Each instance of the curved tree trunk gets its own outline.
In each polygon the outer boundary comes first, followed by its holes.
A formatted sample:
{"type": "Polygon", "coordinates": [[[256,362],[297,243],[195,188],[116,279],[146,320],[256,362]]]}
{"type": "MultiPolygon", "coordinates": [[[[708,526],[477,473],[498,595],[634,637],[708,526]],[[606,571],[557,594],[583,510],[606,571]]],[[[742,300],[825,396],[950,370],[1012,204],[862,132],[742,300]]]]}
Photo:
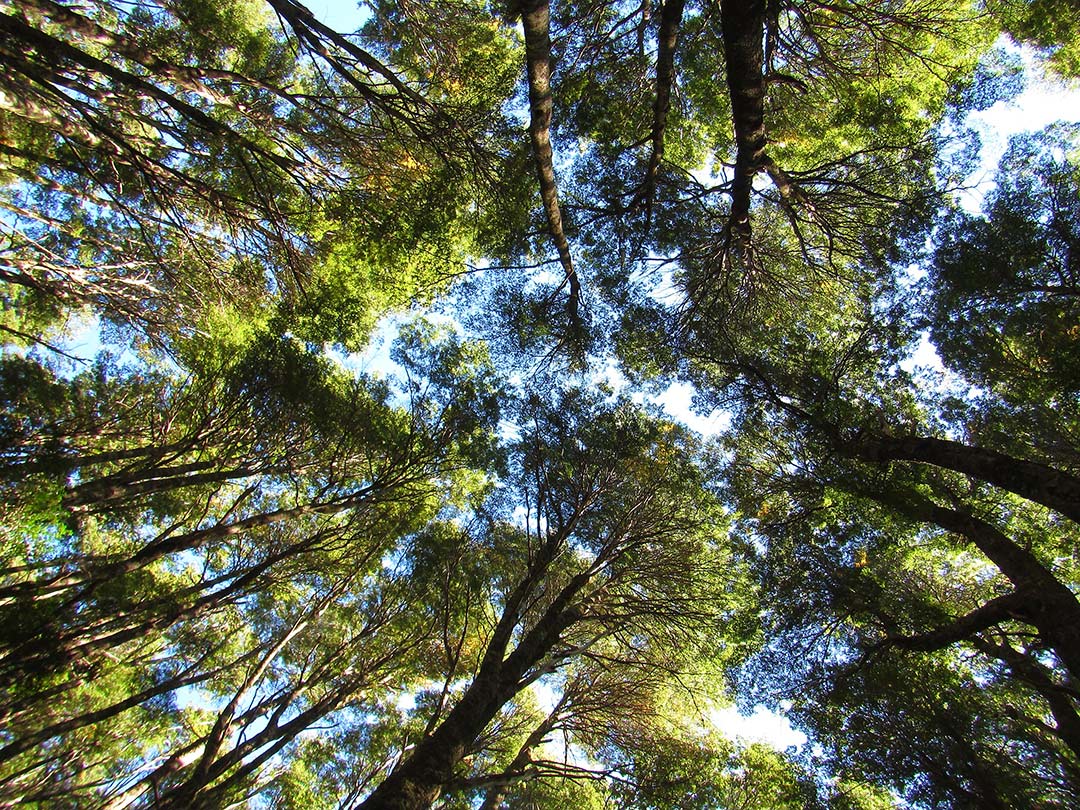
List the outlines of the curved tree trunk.
{"type": "Polygon", "coordinates": [[[1032,553],[1014,542],[993,525],[972,515],[938,505],[926,497],[909,493],[898,497],[877,493],[869,496],[897,510],[901,514],[914,520],[932,523],[969,541],[991,560],[1016,589],[1015,601],[1008,601],[1010,618],[1033,625],[1058,656],[1065,668],[1080,680],[1080,602],[1072,591],[1058,580],[1032,553]]]}
{"type": "Polygon", "coordinates": [[[550,234],[554,241],[570,292],[567,311],[573,321],[577,319],[580,299],[580,283],[574,268],[559,206],[553,163],[553,152],[550,135],[553,104],[550,84],[552,68],[550,32],[550,6],[548,0],[525,0],[519,5],[524,31],[526,60],[529,89],[530,117],[529,131],[536,162],[536,167],[541,196],[550,234]]]}
{"type": "Polygon", "coordinates": [[[837,448],[840,453],[851,458],[879,463],[894,461],[913,461],[952,470],[986,482],[1048,507],[1080,524],[1080,479],[1044,464],[1019,459],[994,450],[976,447],[949,440],[914,435],[898,436],[863,435],[855,439],[838,441],[837,448]]]}

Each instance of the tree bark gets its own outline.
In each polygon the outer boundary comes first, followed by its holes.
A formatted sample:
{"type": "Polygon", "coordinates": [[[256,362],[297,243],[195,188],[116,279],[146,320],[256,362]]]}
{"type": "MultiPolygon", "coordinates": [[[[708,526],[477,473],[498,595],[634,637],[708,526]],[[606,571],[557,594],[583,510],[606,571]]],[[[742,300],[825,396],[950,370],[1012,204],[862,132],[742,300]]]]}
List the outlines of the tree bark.
{"type": "Polygon", "coordinates": [[[1030,552],[1015,543],[993,525],[969,514],[940,506],[924,496],[908,493],[901,496],[892,496],[879,493],[870,496],[912,519],[932,523],[969,541],[991,560],[1013,585],[1021,599],[1010,605],[1013,618],[1034,626],[1073,676],[1080,679],[1080,605],[1075,594],[1063,584],[1030,552]]]}
{"type": "MultiPolygon", "coordinates": [[[[476,677],[440,726],[414,748],[410,756],[393,771],[360,806],[365,810],[418,810],[428,808],[452,779],[454,769],[502,707],[520,690],[523,676],[553,648],[567,628],[579,620],[579,615],[569,604],[591,578],[587,572],[573,577],[509,656],[502,658],[505,645],[500,648],[493,638],[476,677]]],[[[499,625],[507,620],[505,609],[499,625]]],[[[540,578],[534,575],[530,578],[538,583],[540,578]]]]}
{"type": "Polygon", "coordinates": [[[908,636],[889,636],[874,647],[898,647],[903,649],[928,652],[940,650],[962,641],[973,639],[976,634],[997,624],[1015,618],[1016,612],[1023,609],[1027,596],[1017,591],[995,598],[944,626],[929,631],[908,636]]]}
{"type": "Polygon", "coordinates": [[[549,231],[554,241],[570,292],[567,312],[576,321],[580,296],[580,283],[575,271],[565,232],[558,198],[550,133],[553,105],[550,83],[552,71],[550,32],[550,7],[547,0],[523,0],[519,6],[524,29],[526,64],[529,88],[530,114],[529,132],[536,161],[536,168],[543,206],[548,223],[549,231]]]}
{"type": "Polygon", "coordinates": [[[1059,512],[1080,524],[1080,478],[1040,463],[1023,460],[996,451],[949,440],[911,435],[895,437],[876,435],[862,435],[855,439],[838,441],[838,452],[851,458],[878,463],[897,461],[913,461],[952,470],[989,483],[1059,512]]]}
{"type": "Polygon", "coordinates": [[[762,0],[736,1],[721,2],[721,23],[726,69],[726,79],[731,102],[736,148],[736,162],[731,191],[732,200],[729,227],[739,240],[747,244],[751,234],[749,215],[753,179],[763,164],[767,140],[764,119],[765,82],[763,45],[766,17],[766,3],[762,0]]]}
{"type": "Polygon", "coordinates": [[[647,226],[651,221],[658,172],[663,156],[668,114],[670,110],[672,90],[674,82],[674,56],[685,4],[684,0],[666,0],[662,6],[656,69],[656,86],[653,113],[652,149],[646,173],[644,200],[647,226]]]}

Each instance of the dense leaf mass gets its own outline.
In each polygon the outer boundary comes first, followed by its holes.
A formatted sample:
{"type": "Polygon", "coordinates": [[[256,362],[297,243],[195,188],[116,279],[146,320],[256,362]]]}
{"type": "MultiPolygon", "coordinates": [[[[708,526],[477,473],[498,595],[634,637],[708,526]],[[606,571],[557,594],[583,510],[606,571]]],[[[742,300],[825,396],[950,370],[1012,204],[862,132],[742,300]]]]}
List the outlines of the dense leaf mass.
{"type": "Polygon", "coordinates": [[[981,157],[968,115],[1080,72],[1080,15],[1071,0],[447,0],[366,0],[341,32],[295,0],[0,0],[0,806],[51,808],[735,809],[1080,807],[1080,128],[1072,121],[1012,139],[983,197],[968,189],[981,157]],[[783,751],[735,734],[731,706],[783,714],[806,740],[783,751]],[[671,416],[680,391],[712,419],[705,437],[671,416]],[[917,347],[936,350],[937,369],[912,364],[917,347]]]}

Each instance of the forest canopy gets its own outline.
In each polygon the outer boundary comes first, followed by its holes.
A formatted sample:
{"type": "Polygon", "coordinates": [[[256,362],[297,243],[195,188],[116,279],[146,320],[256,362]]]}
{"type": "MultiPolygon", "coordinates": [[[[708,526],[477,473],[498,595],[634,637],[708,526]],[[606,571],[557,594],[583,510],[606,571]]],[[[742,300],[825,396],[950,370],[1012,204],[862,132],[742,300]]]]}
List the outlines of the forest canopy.
{"type": "Polygon", "coordinates": [[[364,0],[354,30],[337,30],[296,0],[0,0],[0,807],[105,808],[820,809],[1080,807],[1080,123],[1064,121],[1011,139],[988,187],[972,192],[985,161],[970,117],[1042,81],[1074,86],[1080,75],[1080,9],[1074,0],[445,0],[364,0]],[[808,740],[785,751],[735,737],[720,719],[731,705],[782,711],[808,740]],[[704,437],[660,407],[674,385],[719,427],[704,437]],[[935,369],[912,364],[918,347],[935,349],[935,369]]]}

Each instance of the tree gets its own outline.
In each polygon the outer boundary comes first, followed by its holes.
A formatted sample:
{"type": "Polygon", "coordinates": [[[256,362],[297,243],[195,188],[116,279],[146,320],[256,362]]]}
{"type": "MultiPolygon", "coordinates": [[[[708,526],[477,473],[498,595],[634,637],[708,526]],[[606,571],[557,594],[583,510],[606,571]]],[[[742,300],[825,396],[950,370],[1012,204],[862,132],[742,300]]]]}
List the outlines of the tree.
{"type": "Polygon", "coordinates": [[[1000,18],[1003,30],[1019,41],[1035,46],[1047,55],[1047,65],[1054,72],[1064,77],[1076,77],[1080,71],[1080,54],[1078,50],[1078,34],[1072,8],[1068,2],[1056,2],[1052,0],[1032,0],[1028,2],[1000,2],[990,5],[990,11],[1000,18]]]}
{"type": "Polygon", "coordinates": [[[925,323],[945,363],[973,384],[988,391],[980,416],[969,420],[971,434],[1012,447],[1010,437],[1037,448],[1047,462],[1071,468],[1075,465],[1074,447],[1076,378],[1071,352],[1076,301],[1072,287],[1077,265],[1080,228],[1076,206],[1078,183],[1073,147],[1076,133],[1060,129],[1014,140],[999,167],[996,190],[986,199],[983,216],[973,216],[950,210],[938,227],[939,236],[926,284],[925,323]]]}
{"type": "MultiPolygon", "coordinates": [[[[698,378],[740,403],[728,476],[765,591],[777,605],[772,621],[775,650],[758,665],[789,689],[818,689],[804,714],[831,741],[852,773],[872,774],[918,801],[1005,806],[1043,801],[1067,806],[1074,788],[1077,660],[1075,570],[1064,551],[1075,542],[1077,513],[1068,453],[1056,439],[1060,422],[1043,435],[1021,409],[1042,407],[1038,397],[1024,397],[988,356],[996,344],[993,320],[947,326],[944,294],[962,295],[954,270],[964,235],[979,226],[966,224],[960,232],[945,231],[929,277],[937,330],[957,342],[944,342],[943,355],[990,389],[976,396],[920,393],[894,364],[907,335],[896,321],[881,323],[875,298],[851,298],[846,313],[859,327],[840,340],[829,314],[777,325],[780,341],[734,334],[725,325],[694,337],[698,378]],[[1003,703],[972,706],[945,696],[976,683],[1003,703]],[[1025,434],[1004,436],[983,426],[1004,425],[1015,402],[1017,423],[1031,426],[1025,434]],[[993,740],[1012,740],[1012,758],[996,759],[978,745],[993,740]],[[856,705],[867,706],[866,727],[855,727],[846,720],[856,705]],[[1032,783],[1025,774],[1032,759],[1047,765],[1032,783]],[[773,655],[805,663],[785,667],[773,655]],[[907,716],[918,732],[896,725],[907,716]]],[[[1010,293],[992,283],[982,292],[989,306],[1010,293]]],[[[1014,206],[997,208],[991,205],[1008,223],[1023,218],[1014,206]]],[[[1016,313],[1040,321],[1038,298],[1016,313]]],[[[975,255],[1001,262],[1000,250],[975,255]]],[[[1064,374],[1050,374],[1053,385],[1067,384],[1064,374]]],[[[1005,178],[1000,193],[1007,196],[1013,178],[1005,178]]]]}
{"type": "MultiPolygon", "coordinates": [[[[54,737],[72,745],[81,729],[92,729],[151,699],[170,700],[183,686],[231,696],[215,724],[179,746],[177,762],[151,774],[156,796],[189,805],[197,794],[223,790],[255,767],[242,760],[267,743],[275,753],[307,726],[341,707],[384,659],[393,668],[394,656],[367,648],[368,637],[401,612],[391,595],[367,581],[401,537],[420,528],[448,502],[457,502],[485,481],[471,467],[487,465],[492,449],[488,435],[498,407],[482,353],[424,327],[407,332],[399,357],[415,374],[409,411],[390,406],[386,387],[350,377],[287,341],[272,349],[260,337],[226,369],[207,368],[208,376],[143,387],[160,411],[137,402],[140,387],[127,380],[101,380],[95,408],[108,408],[107,393],[128,397],[127,424],[135,428],[137,413],[149,417],[146,435],[91,431],[110,451],[96,454],[92,446],[62,458],[53,504],[27,504],[37,511],[36,541],[6,567],[2,677],[10,737],[0,759],[10,762],[7,791],[23,791],[51,765],[33,749],[54,737]],[[299,656],[292,685],[278,661],[318,627],[344,609],[345,640],[316,635],[311,652],[299,656]],[[231,730],[286,713],[288,721],[263,727],[233,754],[218,754],[231,730]],[[277,609],[310,601],[319,607],[300,623],[277,609]],[[63,478],[73,463],[83,481],[63,495],[63,478]],[[233,642],[202,648],[214,632],[233,642]],[[119,469],[94,480],[92,470],[119,464],[119,469]],[[312,706],[302,705],[316,688],[327,690],[312,706]],[[248,455],[264,448],[269,457],[233,456],[241,446],[248,455]],[[364,623],[347,617],[367,607],[364,623]],[[65,511],[76,519],[48,524],[65,511]],[[364,663],[349,669],[348,654],[364,663]],[[234,717],[243,699],[247,714],[234,717]],[[50,708],[60,698],[66,711],[50,708]]],[[[391,630],[376,637],[391,650],[407,650],[417,629],[391,630]]],[[[105,777],[120,786],[130,776],[122,769],[105,777]]],[[[71,433],[50,438],[51,445],[81,436],[71,433]]],[[[48,778],[65,780],[63,763],[48,778]]],[[[85,779],[99,768],[82,768],[85,779]]]]}
{"type": "MultiPolygon", "coordinates": [[[[88,11],[44,0],[5,15],[5,94],[16,101],[5,113],[6,242],[4,276],[10,303],[32,312],[92,307],[97,315],[161,342],[201,321],[209,307],[231,301],[249,318],[266,309],[259,298],[279,299],[280,309],[308,339],[316,339],[308,323],[333,306],[338,328],[321,338],[361,346],[379,312],[431,294],[453,271],[426,253],[449,259],[470,241],[461,215],[472,200],[463,187],[475,180],[478,195],[492,153],[480,138],[353,41],[324,27],[299,3],[202,5],[188,3],[142,6],[135,14],[106,3],[88,11]],[[400,218],[400,208],[425,199],[427,217],[400,218]],[[382,235],[400,229],[399,241],[382,235]],[[463,175],[464,166],[482,168],[463,175]]],[[[18,322],[8,327],[9,334],[34,339],[18,322]]]]}
{"type": "Polygon", "coordinates": [[[551,406],[537,400],[527,403],[524,415],[532,423],[517,446],[515,477],[528,505],[524,530],[505,526],[491,539],[494,552],[516,563],[500,577],[497,597],[492,593],[492,626],[469,682],[457,701],[361,805],[365,807],[427,807],[454,779],[456,769],[503,707],[524,688],[578,656],[603,651],[603,660],[631,663],[636,658],[667,654],[681,646],[694,651],[708,649],[723,594],[722,519],[710,494],[703,490],[685,438],[672,424],[651,420],[625,402],[610,407],[572,391],[551,406]]]}
{"type": "Polygon", "coordinates": [[[1060,75],[1074,73],[1072,18],[1053,3],[838,0],[449,3],[371,0],[355,32],[337,33],[295,0],[75,4],[32,0],[0,9],[0,333],[0,537],[0,803],[56,807],[710,807],[1075,806],[1080,779],[1080,630],[1075,358],[1076,138],[1068,125],[1014,142],[979,216],[953,201],[978,152],[962,120],[1018,88],[1021,59],[988,50],[1001,32],[1036,46],[1060,75]],[[732,698],[789,710],[812,744],[785,754],[728,740],[709,718],[732,698]],[[725,410],[731,425],[705,442],[646,402],[674,381],[693,384],[698,406],[725,410]],[[903,369],[921,339],[935,343],[945,368],[937,378],[903,369]],[[96,330],[105,350],[93,363],[75,359],[64,330],[96,330]],[[400,339],[371,369],[370,337],[397,314],[400,339]],[[473,335],[400,315],[435,302],[473,335]]]}

